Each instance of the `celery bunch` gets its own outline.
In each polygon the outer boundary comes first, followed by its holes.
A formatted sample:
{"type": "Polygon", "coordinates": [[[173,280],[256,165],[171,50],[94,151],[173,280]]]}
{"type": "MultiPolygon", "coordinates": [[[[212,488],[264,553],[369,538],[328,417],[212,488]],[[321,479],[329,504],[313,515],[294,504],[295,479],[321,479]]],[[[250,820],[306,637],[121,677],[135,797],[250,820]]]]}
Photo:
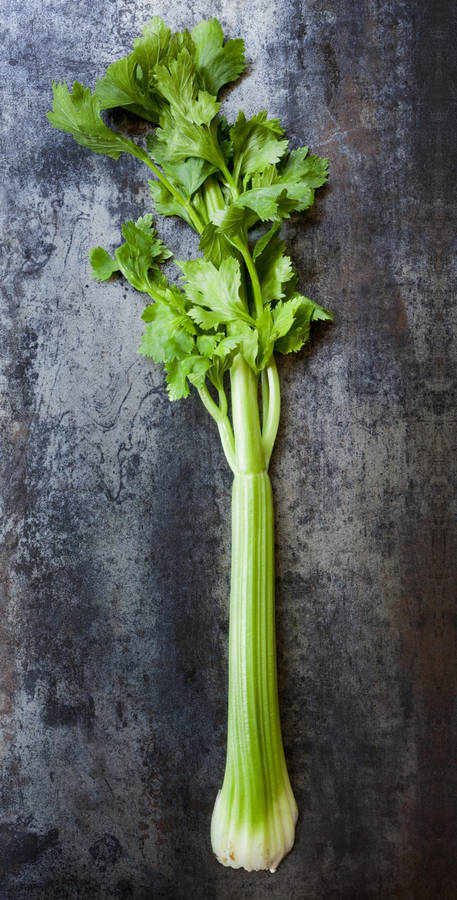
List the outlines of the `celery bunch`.
{"type": "Polygon", "coordinates": [[[214,807],[211,829],[213,850],[224,866],[274,870],[293,844],[297,811],[284,758],[278,706],[274,614],[274,557],[273,506],[268,467],[277,432],[280,412],[280,389],[274,354],[298,351],[308,339],[312,321],[332,319],[329,312],[297,291],[297,277],[279,234],[282,220],[313,205],[315,190],[327,180],[327,161],[308,154],[307,146],[290,151],[279,122],[263,111],[247,119],[242,111],[231,125],[220,112],[219,90],[237,79],[245,68],[243,40],[226,40],[218,20],[203,21],[190,32],[172,33],[157,16],[148,22],[129,55],[111,64],[93,92],[75,81],[71,93],[65,83],[53,84],[54,100],[49,119],[53,126],[70,134],[83,146],[116,159],[127,152],[146,164],[155,177],[148,182],[152,201],[159,215],[182,217],[200,236],[201,258],[176,262],[182,274],[180,286],[167,280],[160,265],[172,255],[157,235],[150,212],[122,226],[123,243],[111,254],[99,246],[90,253],[93,277],[102,281],[118,271],[149,300],[142,317],[146,324],[139,352],[164,365],[170,400],[186,397],[193,386],[217,425],[227,461],[234,474],[232,505],[232,559],[230,617],[228,738],[225,778],[214,807]],[[107,127],[101,110],[120,107],[154,125],[144,147],[107,127]],[[227,394],[230,385],[231,415],[227,394]]]}

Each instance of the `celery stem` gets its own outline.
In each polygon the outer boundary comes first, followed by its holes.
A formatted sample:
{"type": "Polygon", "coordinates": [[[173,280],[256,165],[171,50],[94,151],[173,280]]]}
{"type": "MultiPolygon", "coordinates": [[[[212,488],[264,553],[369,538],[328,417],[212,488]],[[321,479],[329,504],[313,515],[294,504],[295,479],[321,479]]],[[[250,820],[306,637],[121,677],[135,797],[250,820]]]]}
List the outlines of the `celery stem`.
{"type": "Polygon", "coordinates": [[[265,456],[261,436],[258,402],[258,378],[247,363],[241,356],[237,356],[233,362],[230,370],[231,382],[232,417],[235,440],[237,471],[250,474],[265,471],[265,456]]]}
{"type": "Polygon", "coordinates": [[[213,176],[209,176],[203,184],[203,194],[209,220],[211,218],[213,213],[217,211],[225,208],[225,202],[218,180],[213,176]]]}
{"type": "Polygon", "coordinates": [[[268,365],[262,372],[262,385],[267,384],[267,394],[268,400],[266,414],[264,410],[263,419],[262,439],[266,461],[266,468],[268,466],[278,430],[280,414],[280,391],[279,380],[276,363],[273,355],[268,365]]]}
{"type": "Polygon", "coordinates": [[[243,359],[237,356],[232,366],[232,412],[235,438],[236,466],[232,499],[232,559],[230,613],[228,728],[226,766],[223,784],[215,803],[211,829],[213,849],[221,864],[247,870],[268,869],[274,871],[293,844],[297,810],[288,776],[281,735],[277,686],[274,605],[274,515],[270,480],[266,470],[267,461],[260,426],[258,403],[258,379],[243,359]]]}
{"type": "Polygon", "coordinates": [[[224,176],[226,180],[227,184],[230,188],[234,198],[238,197],[238,189],[236,181],[230,172],[225,164],[221,164],[220,169],[224,176]]]}
{"type": "Polygon", "coordinates": [[[263,302],[261,286],[256,268],[248,247],[247,243],[243,244],[240,242],[239,246],[240,252],[241,252],[250,276],[252,285],[255,305],[255,311],[258,318],[263,313],[263,302]]]}
{"type": "Polygon", "coordinates": [[[264,368],[261,372],[261,386],[262,408],[262,435],[263,437],[266,422],[268,418],[269,402],[269,392],[268,377],[264,368]]]}
{"type": "Polygon", "coordinates": [[[219,398],[219,405],[214,401],[209,392],[205,384],[203,387],[198,388],[198,392],[205,407],[217,424],[224,452],[229,465],[234,473],[236,469],[235,442],[232,428],[227,413],[227,400],[225,392],[223,388],[219,388],[218,392],[219,398]]]}
{"type": "Polygon", "coordinates": [[[178,201],[186,210],[196,231],[201,234],[203,232],[204,226],[197,211],[185,197],[168,179],[152,161],[146,153],[145,151],[142,151],[141,158],[149,167],[167,189],[178,201]]]}

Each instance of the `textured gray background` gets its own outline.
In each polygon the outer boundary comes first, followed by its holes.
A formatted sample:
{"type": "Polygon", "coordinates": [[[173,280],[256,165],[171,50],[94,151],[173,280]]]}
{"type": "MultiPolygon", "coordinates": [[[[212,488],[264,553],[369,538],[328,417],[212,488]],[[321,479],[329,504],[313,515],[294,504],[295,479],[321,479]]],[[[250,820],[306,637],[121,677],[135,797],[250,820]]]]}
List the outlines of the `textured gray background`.
{"type": "MultiPolygon", "coordinates": [[[[277,3],[272,0],[173,2],[5,0],[1,86],[6,90],[3,155],[4,264],[2,318],[2,524],[0,700],[1,735],[0,898],[242,898],[349,898],[456,898],[457,866],[455,541],[452,464],[456,446],[452,287],[449,265],[452,231],[449,221],[456,174],[446,108],[452,75],[444,70],[455,49],[451,4],[339,0],[277,3]],[[310,350],[279,364],[285,404],[272,469],[277,515],[278,647],[284,740],[300,812],[296,848],[274,876],[224,870],[211,856],[208,834],[212,805],[223,774],[225,743],[230,478],[213,425],[195,397],[171,406],[166,397],[161,370],[137,355],[142,299],[119,281],[101,286],[89,280],[87,253],[93,245],[115,246],[122,222],[149,209],[145,170],[132,158],[115,162],[91,154],[46,124],[51,77],[93,83],[109,62],[124,54],[148,17],[156,12],[177,28],[217,13],[229,35],[246,37],[249,73],[225,98],[226,114],[263,109],[281,117],[294,145],[306,142],[330,159],[331,180],[310,214],[288,222],[285,232],[306,293],[335,311],[335,326],[317,330],[310,350]]],[[[169,219],[159,229],[179,258],[196,250],[187,228],[169,219]]]]}

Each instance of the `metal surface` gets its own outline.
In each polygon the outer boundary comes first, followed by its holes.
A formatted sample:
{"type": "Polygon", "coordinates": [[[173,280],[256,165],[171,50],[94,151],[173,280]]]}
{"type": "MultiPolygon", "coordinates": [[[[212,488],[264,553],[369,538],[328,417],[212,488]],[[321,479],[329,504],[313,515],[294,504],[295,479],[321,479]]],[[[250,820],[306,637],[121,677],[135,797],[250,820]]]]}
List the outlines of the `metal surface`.
{"type": "MultiPolygon", "coordinates": [[[[455,48],[451,5],[339,0],[276,3],[271,0],[179,3],[88,0],[72,3],[5,0],[1,86],[6,90],[3,170],[2,443],[0,758],[0,898],[169,898],[178,900],[380,898],[456,898],[456,740],[455,477],[455,316],[446,286],[453,233],[449,221],[456,175],[446,109],[450,79],[443,67],[455,48]],[[98,158],[46,124],[52,77],[93,83],[109,62],[124,54],[150,14],[161,14],[174,29],[218,14],[228,35],[245,37],[250,71],[223,101],[228,115],[265,109],[281,118],[294,146],[303,143],[330,160],[331,181],[308,216],[293,218],[284,229],[305,292],[335,312],[335,326],[316,330],[310,351],[280,362],[284,409],[271,471],[277,511],[277,615],[282,721],[290,774],[300,810],[296,847],[275,875],[225,870],[211,857],[208,826],[216,791],[221,786],[225,753],[230,477],[214,427],[196,396],[171,406],[167,399],[160,368],[137,356],[142,299],[119,281],[102,286],[90,281],[87,253],[98,242],[112,248],[120,238],[120,223],[149,209],[145,170],[135,160],[98,158]]],[[[180,258],[196,250],[189,228],[169,220],[160,222],[161,235],[180,258]]]]}

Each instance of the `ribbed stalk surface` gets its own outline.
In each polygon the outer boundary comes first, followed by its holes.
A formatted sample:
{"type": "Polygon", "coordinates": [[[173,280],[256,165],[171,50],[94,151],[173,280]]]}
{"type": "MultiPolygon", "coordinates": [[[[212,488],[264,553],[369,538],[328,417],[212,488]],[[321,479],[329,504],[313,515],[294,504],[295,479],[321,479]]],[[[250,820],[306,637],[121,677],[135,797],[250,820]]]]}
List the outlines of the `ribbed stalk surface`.
{"type": "Polygon", "coordinates": [[[293,845],[297,810],[286,767],[280,725],[277,686],[274,604],[274,527],[272,492],[268,473],[262,472],[253,474],[238,474],[234,477],[232,504],[232,557],[229,656],[229,693],[227,759],[223,785],[215,804],[211,829],[213,849],[222,864],[238,868],[275,870],[280,861],[293,845]]]}

